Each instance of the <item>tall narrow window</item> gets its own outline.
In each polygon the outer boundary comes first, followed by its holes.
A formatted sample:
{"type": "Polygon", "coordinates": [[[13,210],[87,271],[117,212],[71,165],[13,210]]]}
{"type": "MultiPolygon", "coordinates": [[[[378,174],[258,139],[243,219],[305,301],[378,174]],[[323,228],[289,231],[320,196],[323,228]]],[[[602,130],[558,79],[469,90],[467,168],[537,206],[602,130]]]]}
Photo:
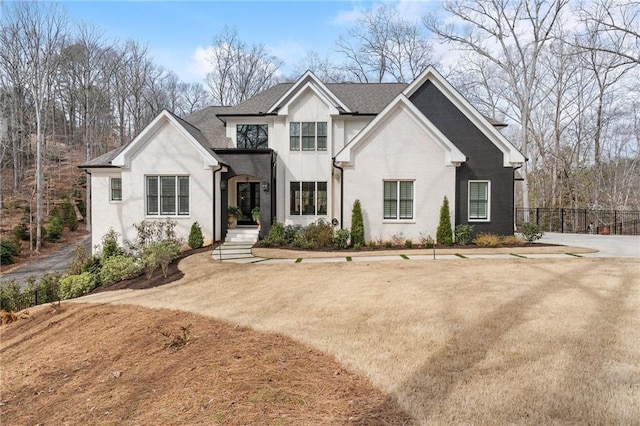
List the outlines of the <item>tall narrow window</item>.
{"type": "Polygon", "coordinates": [[[317,182],[317,215],[327,215],[327,182],[317,182]]]}
{"type": "Polygon", "coordinates": [[[298,122],[291,122],[290,125],[290,150],[295,151],[299,151],[300,149],[300,123],[298,122]]]}
{"type": "Polygon", "coordinates": [[[325,122],[318,122],[317,125],[317,150],[320,151],[326,151],[327,149],[327,123],[325,122]]]}
{"type": "Polygon", "coordinates": [[[178,176],[178,215],[188,215],[190,210],[189,209],[189,176],[178,176]]]}
{"type": "Polygon", "coordinates": [[[315,122],[303,122],[301,124],[302,146],[302,151],[311,151],[315,150],[315,122]]]}
{"type": "Polygon", "coordinates": [[[489,220],[490,216],[490,204],[489,200],[490,188],[490,181],[469,181],[468,192],[468,216],[469,220],[477,220],[475,221],[489,220]]]}
{"type": "Polygon", "coordinates": [[[383,181],[383,219],[413,219],[413,181],[383,181]]]}
{"type": "Polygon", "coordinates": [[[301,213],[300,205],[301,199],[301,193],[300,182],[290,182],[290,215],[300,215],[301,213]]]}
{"type": "Polygon", "coordinates": [[[122,182],[121,178],[117,178],[113,177],[111,178],[110,179],[110,201],[122,201],[122,182]]]}
{"type": "Polygon", "coordinates": [[[147,215],[158,215],[158,183],[159,179],[158,176],[147,176],[147,186],[146,190],[147,196],[147,215]]]}

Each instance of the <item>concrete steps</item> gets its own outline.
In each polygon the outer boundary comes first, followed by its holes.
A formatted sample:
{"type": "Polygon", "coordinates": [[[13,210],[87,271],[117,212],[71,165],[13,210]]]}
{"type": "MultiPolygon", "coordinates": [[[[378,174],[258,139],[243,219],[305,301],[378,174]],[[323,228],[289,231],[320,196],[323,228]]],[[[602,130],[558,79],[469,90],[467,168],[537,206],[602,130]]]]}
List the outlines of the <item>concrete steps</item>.
{"type": "Polygon", "coordinates": [[[250,259],[254,259],[254,258],[251,252],[251,249],[254,243],[230,242],[226,242],[221,245],[217,247],[213,250],[212,256],[214,260],[229,260],[250,259]]]}
{"type": "Polygon", "coordinates": [[[258,240],[259,236],[259,232],[257,227],[238,227],[233,229],[228,229],[225,239],[225,242],[238,243],[248,243],[255,244],[258,240]]]}

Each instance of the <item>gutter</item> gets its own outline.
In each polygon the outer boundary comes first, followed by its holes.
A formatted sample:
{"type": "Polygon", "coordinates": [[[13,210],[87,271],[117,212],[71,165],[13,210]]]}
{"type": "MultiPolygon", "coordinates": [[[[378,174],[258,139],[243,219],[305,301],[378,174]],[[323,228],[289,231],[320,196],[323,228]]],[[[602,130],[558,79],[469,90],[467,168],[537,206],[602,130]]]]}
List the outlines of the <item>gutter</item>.
{"type": "Polygon", "coordinates": [[[344,172],[343,168],[337,165],[335,158],[333,158],[333,166],[338,169],[339,169],[341,173],[340,180],[340,208],[341,212],[340,213],[340,229],[343,229],[343,225],[344,197],[344,172]]]}

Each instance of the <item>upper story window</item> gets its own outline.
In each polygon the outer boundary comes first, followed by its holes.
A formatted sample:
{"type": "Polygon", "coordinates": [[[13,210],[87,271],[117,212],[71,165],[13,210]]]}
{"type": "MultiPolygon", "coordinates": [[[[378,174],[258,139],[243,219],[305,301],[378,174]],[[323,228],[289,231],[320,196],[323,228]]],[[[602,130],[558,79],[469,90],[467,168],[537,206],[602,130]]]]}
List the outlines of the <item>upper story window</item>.
{"type": "Polygon", "coordinates": [[[244,149],[268,148],[268,124],[243,124],[241,125],[237,125],[237,148],[244,149]]]}
{"type": "Polygon", "coordinates": [[[290,122],[290,150],[293,151],[327,151],[327,122],[290,122]]]}
{"type": "Polygon", "coordinates": [[[110,201],[122,201],[122,179],[113,177],[111,178],[110,179],[110,201]]]}

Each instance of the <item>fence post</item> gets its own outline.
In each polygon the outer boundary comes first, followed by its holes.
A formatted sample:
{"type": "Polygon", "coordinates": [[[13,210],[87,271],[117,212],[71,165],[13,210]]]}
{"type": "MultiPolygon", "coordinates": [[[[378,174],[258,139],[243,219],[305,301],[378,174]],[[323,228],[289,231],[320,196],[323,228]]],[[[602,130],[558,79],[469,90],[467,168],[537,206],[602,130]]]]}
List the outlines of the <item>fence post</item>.
{"type": "Polygon", "coordinates": [[[565,211],[564,208],[561,208],[561,233],[564,233],[564,215],[565,211]]]}

